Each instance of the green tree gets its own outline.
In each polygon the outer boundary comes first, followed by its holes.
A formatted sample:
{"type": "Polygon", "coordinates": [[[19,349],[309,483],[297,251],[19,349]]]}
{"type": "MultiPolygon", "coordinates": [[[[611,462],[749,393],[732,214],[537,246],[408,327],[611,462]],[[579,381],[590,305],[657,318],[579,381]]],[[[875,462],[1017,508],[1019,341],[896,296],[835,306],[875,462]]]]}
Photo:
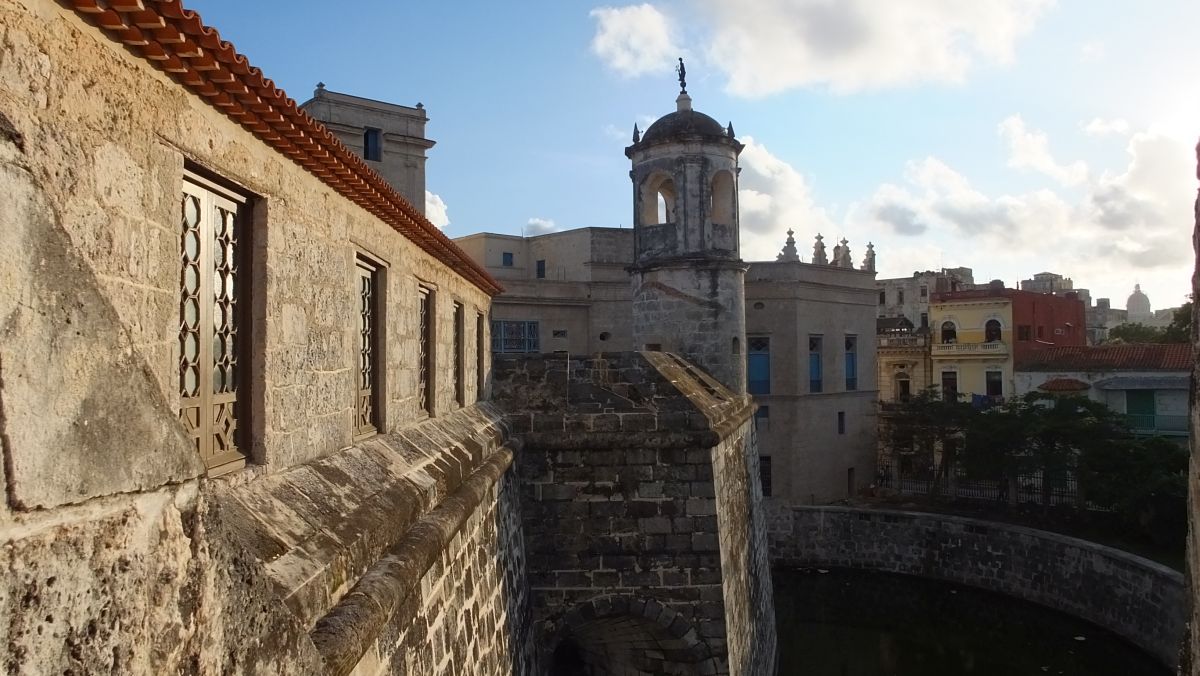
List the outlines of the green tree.
{"type": "Polygon", "coordinates": [[[1146,326],[1140,323],[1124,323],[1109,330],[1106,342],[1123,343],[1187,343],[1191,341],[1191,335],[1193,319],[1193,305],[1191,300],[1175,310],[1171,323],[1163,328],[1146,326]]]}
{"type": "Polygon", "coordinates": [[[1174,343],[1187,343],[1191,341],[1193,318],[1193,303],[1190,301],[1175,310],[1172,321],[1163,331],[1163,342],[1174,343]]]}
{"type": "Polygon", "coordinates": [[[1160,437],[1129,439],[1112,444],[1091,446],[1082,453],[1080,460],[1079,478],[1089,500],[1116,513],[1126,528],[1144,535],[1158,544],[1175,546],[1181,544],[1186,533],[1187,476],[1189,453],[1185,445],[1160,437]]]}
{"type": "Polygon", "coordinates": [[[1146,326],[1138,322],[1121,324],[1109,330],[1106,342],[1113,343],[1161,343],[1166,342],[1164,338],[1164,330],[1156,327],[1146,326]]]}
{"type": "Polygon", "coordinates": [[[935,387],[931,386],[893,407],[889,416],[889,438],[891,442],[892,462],[898,465],[905,454],[913,465],[914,473],[933,479],[933,493],[939,492],[941,483],[949,476],[956,462],[961,438],[969,420],[976,412],[970,405],[961,401],[960,397],[948,398],[935,387]]]}

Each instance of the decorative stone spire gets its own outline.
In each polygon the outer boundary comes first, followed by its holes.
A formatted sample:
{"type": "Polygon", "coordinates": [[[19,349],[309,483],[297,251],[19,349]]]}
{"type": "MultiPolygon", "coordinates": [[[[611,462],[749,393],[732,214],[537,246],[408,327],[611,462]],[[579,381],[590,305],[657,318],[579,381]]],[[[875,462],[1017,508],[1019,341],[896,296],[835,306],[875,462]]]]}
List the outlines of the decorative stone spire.
{"type": "Polygon", "coordinates": [[[726,130],[727,134],[730,138],[735,138],[734,130],[732,126],[732,122],[730,121],[727,126],[726,130]]]}
{"type": "Polygon", "coordinates": [[[641,133],[639,129],[637,124],[635,122],[632,138],[632,142],[635,144],[639,143],[641,139],[641,133]]]}
{"type": "Polygon", "coordinates": [[[829,262],[827,256],[822,234],[818,233],[816,236],[813,251],[812,263],[815,264],[828,265],[829,262]]]}
{"type": "Polygon", "coordinates": [[[836,266],[853,269],[853,265],[847,240],[844,238],[840,241],[840,245],[835,247],[835,252],[833,264],[836,266]]]}
{"type": "Polygon", "coordinates": [[[862,270],[870,272],[875,272],[875,260],[876,258],[873,243],[869,242],[867,246],[867,250],[862,266],[862,270]]]}
{"type": "Polygon", "coordinates": [[[800,261],[795,244],[794,231],[790,229],[787,232],[788,237],[781,253],[777,255],[777,261],[784,262],[798,262],[800,261]]]}

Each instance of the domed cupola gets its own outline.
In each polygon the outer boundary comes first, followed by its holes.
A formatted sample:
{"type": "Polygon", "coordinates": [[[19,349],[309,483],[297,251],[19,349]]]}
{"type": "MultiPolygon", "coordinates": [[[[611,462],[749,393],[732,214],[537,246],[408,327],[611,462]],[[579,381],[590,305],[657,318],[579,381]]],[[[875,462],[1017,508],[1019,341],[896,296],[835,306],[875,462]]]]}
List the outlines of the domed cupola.
{"type": "Polygon", "coordinates": [[[656,120],[643,135],[634,127],[633,143],[624,150],[632,165],[630,175],[633,185],[634,264],[630,269],[634,290],[634,343],[640,348],[673,351],[700,365],[737,393],[745,392],[745,367],[742,349],[745,339],[744,294],[745,264],[740,260],[738,197],[738,157],[744,146],[735,139],[731,123],[724,128],[713,118],[692,109],[692,99],[687,93],[683,62],[679,64],[680,88],[675,111],[656,120]]]}

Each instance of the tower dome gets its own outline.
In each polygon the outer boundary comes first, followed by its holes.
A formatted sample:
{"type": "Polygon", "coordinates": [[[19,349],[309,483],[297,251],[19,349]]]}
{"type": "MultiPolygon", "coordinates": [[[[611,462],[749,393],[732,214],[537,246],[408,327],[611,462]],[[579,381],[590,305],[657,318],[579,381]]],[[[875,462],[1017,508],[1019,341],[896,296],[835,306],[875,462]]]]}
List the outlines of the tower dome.
{"type": "Polygon", "coordinates": [[[1132,294],[1127,298],[1126,308],[1129,322],[1138,322],[1147,320],[1153,317],[1150,301],[1146,294],[1141,291],[1140,284],[1135,284],[1135,288],[1132,294]]]}

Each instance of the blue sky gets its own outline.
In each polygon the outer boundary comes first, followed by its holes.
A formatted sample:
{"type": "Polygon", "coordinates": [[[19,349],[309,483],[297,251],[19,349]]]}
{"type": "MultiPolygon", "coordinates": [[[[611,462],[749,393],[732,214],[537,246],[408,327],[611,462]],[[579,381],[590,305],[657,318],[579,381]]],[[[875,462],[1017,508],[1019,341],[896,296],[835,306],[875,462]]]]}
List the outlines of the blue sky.
{"type": "Polygon", "coordinates": [[[1195,140],[1200,134],[1200,90],[1194,69],[1200,61],[1200,3],[1190,1],[974,0],[970,2],[845,0],[684,0],[608,5],[577,1],[503,3],[348,3],[331,12],[328,3],[194,0],[188,3],[297,100],[307,100],[317,80],[334,90],[406,104],[423,103],[431,116],[428,188],[446,203],[451,237],[483,230],[514,233],[589,226],[629,226],[631,209],[626,146],[632,129],[674,109],[674,59],[685,55],[694,106],[723,122],[731,121],[743,142],[741,193],[743,249],[748,259],[773,257],[791,226],[804,253],[816,234],[848,239],[856,262],[872,240],[882,278],[943,266],[972,266],[978,280],[1001,278],[1010,285],[1043,269],[1060,272],[1120,307],[1138,281],[1157,308],[1178,305],[1189,290],[1195,140]]]}

